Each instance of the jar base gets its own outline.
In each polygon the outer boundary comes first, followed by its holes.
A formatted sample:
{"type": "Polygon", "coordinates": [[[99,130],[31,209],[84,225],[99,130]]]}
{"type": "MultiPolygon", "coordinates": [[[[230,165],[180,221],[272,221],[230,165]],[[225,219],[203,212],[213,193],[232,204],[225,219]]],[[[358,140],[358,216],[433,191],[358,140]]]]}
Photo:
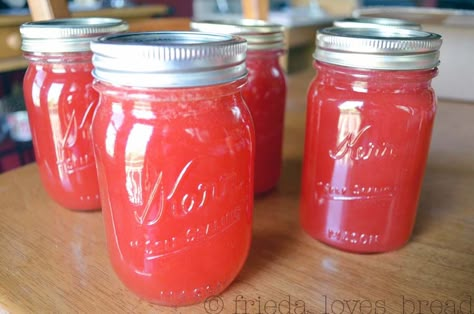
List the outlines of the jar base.
{"type": "Polygon", "coordinates": [[[402,248],[409,242],[409,238],[403,241],[389,245],[379,245],[370,247],[358,246],[353,246],[347,245],[347,242],[340,242],[328,239],[324,237],[319,234],[310,232],[303,227],[304,232],[313,239],[318,241],[328,246],[345,252],[359,254],[378,254],[391,252],[402,248]]]}
{"type": "Polygon", "coordinates": [[[94,199],[78,201],[75,201],[67,198],[67,196],[60,199],[51,195],[51,193],[47,193],[51,200],[55,201],[54,202],[68,210],[75,211],[89,212],[90,211],[99,211],[101,210],[101,206],[100,199],[94,199]]]}
{"type": "Polygon", "coordinates": [[[147,296],[143,295],[143,291],[137,291],[130,287],[128,287],[124,284],[126,288],[141,299],[145,301],[159,306],[174,307],[185,307],[194,305],[199,304],[205,302],[209,298],[220,295],[229,288],[233,281],[232,280],[226,284],[221,285],[219,289],[213,289],[210,291],[204,293],[200,296],[186,296],[177,294],[174,296],[166,295],[162,297],[157,298],[156,296],[147,296]]]}
{"type": "Polygon", "coordinates": [[[268,187],[258,189],[254,189],[254,196],[259,197],[264,197],[269,194],[270,194],[277,189],[278,184],[276,183],[268,187]]]}

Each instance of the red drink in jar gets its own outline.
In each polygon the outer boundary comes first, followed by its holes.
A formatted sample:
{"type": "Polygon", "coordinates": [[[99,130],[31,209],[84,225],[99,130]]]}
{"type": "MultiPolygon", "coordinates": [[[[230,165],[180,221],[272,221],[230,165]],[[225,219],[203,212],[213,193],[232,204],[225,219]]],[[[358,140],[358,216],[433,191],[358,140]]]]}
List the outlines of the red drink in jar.
{"type": "Polygon", "coordinates": [[[277,185],[280,176],[282,163],[282,151],[284,116],[286,97],[286,82],[285,75],[279,63],[279,57],[284,53],[283,26],[258,20],[245,20],[215,21],[196,21],[191,23],[191,28],[197,30],[204,31],[236,34],[246,39],[248,43],[248,50],[246,63],[249,74],[248,83],[243,89],[243,97],[251,112],[255,127],[256,141],[255,180],[255,193],[262,193],[270,190],[277,185]]]}
{"type": "Polygon", "coordinates": [[[126,286],[143,298],[160,304],[176,306],[201,302],[209,296],[222,292],[238,274],[247,256],[250,244],[253,206],[254,132],[250,114],[241,96],[241,89],[246,81],[245,56],[246,44],[243,39],[227,35],[212,35],[201,33],[171,32],[159,32],[109,36],[93,42],[95,87],[100,94],[100,101],[93,120],[92,129],[109,254],[116,273],[126,286]]]}
{"type": "Polygon", "coordinates": [[[77,210],[91,210],[100,208],[99,192],[93,152],[89,131],[93,113],[99,96],[92,86],[92,65],[90,47],[90,41],[105,34],[125,31],[129,27],[122,20],[107,18],[72,18],[26,23],[20,29],[23,40],[22,50],[29,63],[24,79],[24,96],[28,113],[36,159],[43,185],[51,198],[64,207],[77,210]]]}
{"type": "Polygon", "coordinates": [[[301,225],[312,237],[344,250],[356,252],[381,252],[397,249],[408,241],[413,228],[429,146],[436,107],[436,97],[430,85],[432,78],[436,76],[441,39],[439,35],[414,30],[392,29],[359,29],[327,28],[317,34],[317,47],[314,56],[317,73],[309,88],[303,173],[301,209],[301,225]]]}

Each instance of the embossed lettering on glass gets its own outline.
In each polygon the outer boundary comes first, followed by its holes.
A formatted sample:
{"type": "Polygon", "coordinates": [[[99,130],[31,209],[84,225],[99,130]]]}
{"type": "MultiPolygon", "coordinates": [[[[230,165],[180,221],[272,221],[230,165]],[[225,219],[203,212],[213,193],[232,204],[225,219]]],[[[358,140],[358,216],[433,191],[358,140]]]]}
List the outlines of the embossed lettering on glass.
{"type": "Polygon", "coordinates": [[[127,25],[119,19],[99,18],[73,18],[25,23],[20,28],[23,40],[22,48],[29,65],[24,78],[24,95],[29,117],[36,157],[43,185],[51,198],[66,208],[78,210],[100,209],[99,193],[93,151],[89,133],[93,114],[97,103],[98,95],[92,86],[92,54],[89,46],[91,40],[105,34],[120,32],[127,30],[127,25]]]}
{"type": "Polygon", "coordinates": [[[238,37],[200,33],[158,32],[109,36],[93,42],[95,87],[100,94],[100,101],[93,120],[92,129],[109,254],[115,271],[126,286],[143,298],[160,304],[176,306],[200,302],[209,296],[221,293],[238,274],[247,256],[250,244],[253,200],[254,152],[254,131],[250,114],[241,96],[241,89],[246,80],[245,53],[247,43],[238,37]]]}
{"type": "Polygon", "coordinates": [[[356,252],[381,252],[397,249],[407,242],[413,228],[436,108],[436,99],[430,84],[432,78],[436,75],[441,39],[439,35],[414,30],[387,28],[382,31],[375,29],[326,28],[318,33],[314,67],[318,71],[309,88],[302,186],[301,212],[301,225],[313,237],[341,249],[356,252]]]}

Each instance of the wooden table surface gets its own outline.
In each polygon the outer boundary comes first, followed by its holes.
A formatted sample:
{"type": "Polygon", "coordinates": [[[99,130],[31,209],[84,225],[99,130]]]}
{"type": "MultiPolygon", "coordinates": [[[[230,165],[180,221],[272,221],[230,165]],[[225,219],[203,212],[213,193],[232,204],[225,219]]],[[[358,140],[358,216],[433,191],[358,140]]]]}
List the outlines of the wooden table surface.
{"type": "Polygon", "coordinates": [[[73,212],[62,208],[49,199],[41,186],[36,165],[31,165],[0,175],[0,313],[45,312],[57,312],[120,313],[124,312],[173,313],[228,313],[302,313],[303,308],[306,313],[474,313],[474,117],[474,105],[440,100],[437,117],[415,230],[411,241],[400,250],[385,254],[359,255],[342,252],[315,241],[300,229],[298,220],[301,162],[304,135],[305,95],[312,70],[291,75],[289,79],[289,98],[287,108],[283,174],[278,189],[255,201],[253,242],[248,259],[238,278],[219,298],[207,303],[181,308],[169,308],[152,305],[136,297],[123,286],[114,273],[108,259],[100,212],[87,213],[73,212]]]}

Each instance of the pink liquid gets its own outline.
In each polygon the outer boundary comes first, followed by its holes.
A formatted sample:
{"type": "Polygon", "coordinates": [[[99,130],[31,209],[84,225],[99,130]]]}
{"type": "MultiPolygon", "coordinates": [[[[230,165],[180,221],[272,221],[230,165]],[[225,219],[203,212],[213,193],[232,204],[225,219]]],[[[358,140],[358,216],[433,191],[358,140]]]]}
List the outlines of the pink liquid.
{"type": "Polygon", "coordinates": [[[29,118],[36,158],[43,185],[51,198],[64,207],[76,210],[90,210],[100,208],[99,191],[93,152],[89,131],[93,113],[98,97],[97,92],[93,89],[91,72],[92,68],[90,53],[71,53],[67,54],[35,56],[31,54],[25,54],[30,63],[24,78],[24,96],[29,118]]]}
{"type": "Polygon", "coordinates": [[[301,209],[301,225],[311,236],[321,241],[344,250],[358,252],[381,252],[397,249],[408,241],[413,228],[428,152],[437,101],[429,83],[436,74],[437,70],[392,71],[359,70],[316,62],[317,75],[309,87],[303,174],[301,209]]]}
{"type": "Polygon", "coordinates": [[[102,97],[93,122],[93,132],[109,254],[116,273],[126,286],[142,298],[161,304],[176,306],[201,302],[209,296],[221,293],[235,278],[244,264],[250,247],[253,203],[253,186],[254,132],[250,115],[240,95],[239,89],[243,81],[207,87],[173,89],[145,89],[121,88],[102,83],[95,85],[102,97]]]}
{"type": "Polygon", "coordinates": [[[249,51],[247,57],[246,63],[249,74],[248,83],[243,90],[243,97],[251,112],[255,127],[256,141],[255,178],[255,193],[263,193],[275,187],[280,177],[282,161],[282,150],[283,134],[284,116],[286,97],[286,82],[284,73],[279,64],[278,58],[281,52],[277,51],[249,51]]]}

